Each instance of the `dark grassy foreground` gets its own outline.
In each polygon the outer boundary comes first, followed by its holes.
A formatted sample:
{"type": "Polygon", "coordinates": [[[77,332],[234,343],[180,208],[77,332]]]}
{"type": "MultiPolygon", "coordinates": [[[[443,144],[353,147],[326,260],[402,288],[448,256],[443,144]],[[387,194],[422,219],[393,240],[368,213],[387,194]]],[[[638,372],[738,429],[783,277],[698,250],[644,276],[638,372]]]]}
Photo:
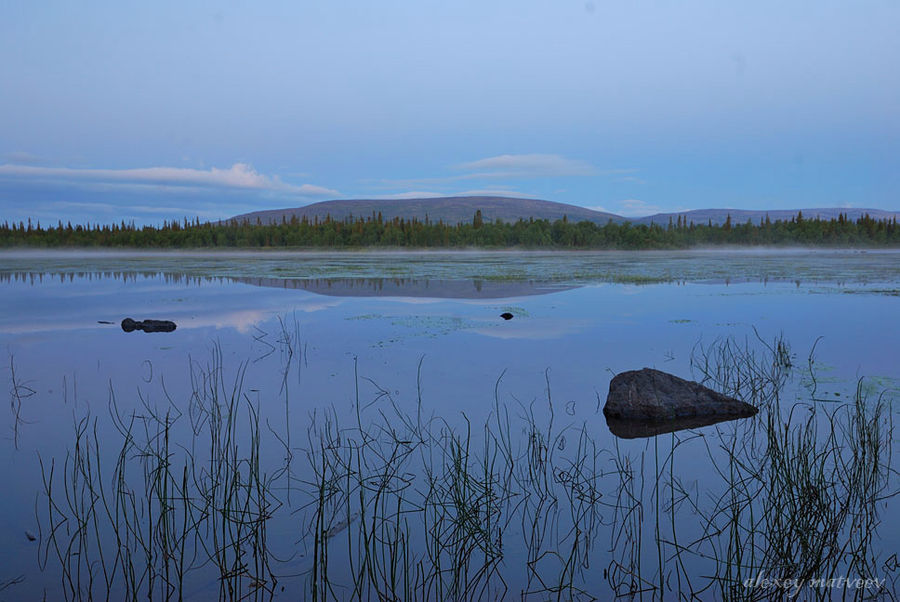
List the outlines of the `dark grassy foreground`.
{"type": "Polygon", "coordinates": [[[47,586],[69,600],[247,600],[298,599],[344,600],[643,599],[757,600],[782,598],[794,586],[762,587],[757,577],[797,581],[798,599],[893,599],[898,579],[896,556],[877,534],[899,484],[892,464],[893,426],[888,398],[867,395],[861,382],[854,401],[840,404],[816,402],[814,373],[797,367],[786,342],[720,340],[694,351],[695,376],[715,388],[761,407],[756,418],[634,442],[614,440],[597,417],[576,421],[574,406],[553,400],[550,384],[534,401],[505,403],[503,376],[497,381],[489,417],[483,421],[433,415],[420,395],[415,409],[402,410],[387,389],[356,374],[357,399],[349,413],[335,409],[311,414],[305,439],[290,431],[289,370],[302,358],[297,328],[283,321],[278,346],[284,365],[279,397],[265,404],[245,377],[247,363],[228,369],[217,346],[206,362],[191,362],[192,393],[189,400],[168,399],[161,405],[141,398],[134,411],[124,411],[114,391],[109,390],[109,415],[78,421],[70,451],[62,458],[43,458],[43,491],[37,506],[41,567],[59,583],[47,586]],[[833,589],[811,581],[845,576],[887,580],[876,589],[833,589]],[[807,400],[795,401],[784,393],[796,384],[807,400]],[[703,465],[680,463],[690,447],[703,465]],[[271,411],[283,403],[283,417],[271,411]]]}

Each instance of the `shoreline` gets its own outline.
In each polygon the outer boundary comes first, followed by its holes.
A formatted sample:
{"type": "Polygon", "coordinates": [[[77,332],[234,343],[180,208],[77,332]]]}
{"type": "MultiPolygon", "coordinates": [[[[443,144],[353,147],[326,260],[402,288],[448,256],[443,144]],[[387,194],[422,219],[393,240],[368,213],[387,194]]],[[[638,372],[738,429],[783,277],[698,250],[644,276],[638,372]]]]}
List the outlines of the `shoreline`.
{"type": "Polygon", "coordinates": [[[260,256],[273,257],[354,255],[387,256],[429,255],[433,256],[510,255],[587,255],[684,254],[713,255],[722,253],[740,255],[838,254],[887,254],[900,253],[900,247],[765,246],[720,245],[669,249],[650,248],[644,249],[574,249],[507,247],[503,248],[483,247],[448,248],[420,247],[351,247],[333,248],[311,247],[268,247],[264,248],[246,247],[199,248],[193,247],[158,249],[142,247],[105,248],[89,247],[55,247],[51,248],[13,247],[0,249],[0,257],[15,259],[44,258],[102,257],[117,258],[140,257],[215,257],[219,258],[260,256]]]}

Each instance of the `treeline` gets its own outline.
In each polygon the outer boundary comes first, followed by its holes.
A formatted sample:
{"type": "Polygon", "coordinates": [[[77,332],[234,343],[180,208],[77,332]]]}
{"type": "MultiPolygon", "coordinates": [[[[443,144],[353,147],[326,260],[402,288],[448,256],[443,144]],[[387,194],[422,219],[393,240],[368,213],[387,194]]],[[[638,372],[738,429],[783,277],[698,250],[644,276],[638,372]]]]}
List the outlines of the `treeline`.
{"type": "Polygon", "coordinates": [[[760,223],[733,224],[730,215],[722,225],[689,223],[681,216],[665,225],[653,224],[570,222],[565,218],[555,221],[533,219],[507,223],[483,220],[479,210],[471,223],[450,224],[399,218],[384,220],[379,213],[363,218],[340,220],[294,219],[275,224],[240,222],[202,223],[198,220],[165,222],[161,227],[151,226],[136,227],[133,223],[73,225],[69,223],[46,227],[38,223],[3,223],[0,227],[0,247],[252,248],[287,247],[345,248],[364,247],[451,248],[474,247],[498,248],[507,247],[597,249],[671,249],[710,245],[739,245],[865,246],[869,247],[900,246],[900,231],[896,218],[877,220],[866,215],[854,221],[842,214],[831,220],[805,219],[801,211],[789,221],[763,219],[760,223]]]}

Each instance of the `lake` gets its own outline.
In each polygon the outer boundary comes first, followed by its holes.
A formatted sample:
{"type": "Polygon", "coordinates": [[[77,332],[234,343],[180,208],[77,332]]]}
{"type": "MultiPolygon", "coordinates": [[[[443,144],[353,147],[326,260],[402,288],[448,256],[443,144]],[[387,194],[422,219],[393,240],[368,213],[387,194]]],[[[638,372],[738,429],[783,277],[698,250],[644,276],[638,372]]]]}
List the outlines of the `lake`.
{"type": "Polygon", "coordinates": [[[733,250],[654,252],[299,252],[199,253],[5,252],[0,255],[0,338],[9,408],[2,416],[3,503],[0,599],[492,599],[764,599],[794,594],[800,599],[892,599],[900,582],[900,528],[893,420],[900,410],[900,251],[733,250]],[[602,411],[613,375],[645,366],[696,381],[761,408],[756,417],[676,430],[607,424],[602,411]],[[173,320],[178,329],[167,333],[123,332],[125,318],[173,320]]]}

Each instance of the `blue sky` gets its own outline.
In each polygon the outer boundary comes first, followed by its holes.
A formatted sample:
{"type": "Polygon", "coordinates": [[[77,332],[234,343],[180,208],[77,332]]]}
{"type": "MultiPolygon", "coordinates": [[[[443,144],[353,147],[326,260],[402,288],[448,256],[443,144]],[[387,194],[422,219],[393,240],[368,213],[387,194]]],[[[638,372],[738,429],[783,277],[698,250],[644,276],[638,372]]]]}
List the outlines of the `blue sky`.
{"type": "Polygon", "coordinates": [[[630,215],[708,207],[776,209],[833,206],[900,209],[900,4],[891,0],[848,2],[597,1],[381,2],[70,2],[5,0],[0,13],[0,219],[158,222],[175,217],[219,218],[257,209],[296,206],[333,198],[497,194],[550,199],[630,215]]]}

